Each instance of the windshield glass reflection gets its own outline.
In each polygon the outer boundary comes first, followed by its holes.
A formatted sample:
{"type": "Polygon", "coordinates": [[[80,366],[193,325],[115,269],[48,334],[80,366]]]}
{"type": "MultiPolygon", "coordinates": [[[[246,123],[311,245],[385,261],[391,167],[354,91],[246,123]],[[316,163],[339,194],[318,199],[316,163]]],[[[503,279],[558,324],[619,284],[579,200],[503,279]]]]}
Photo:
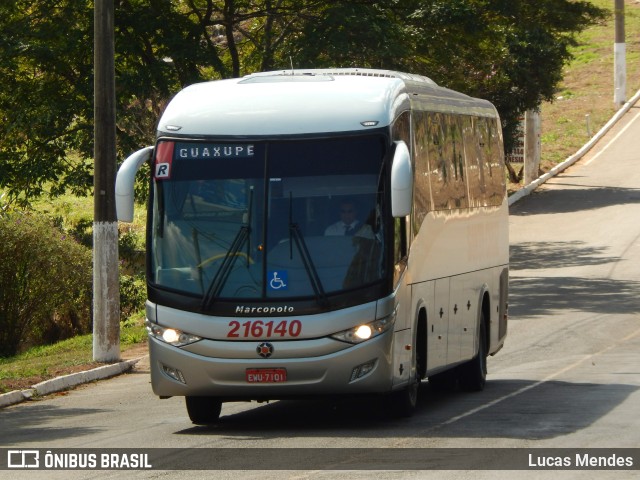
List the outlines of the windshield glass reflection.
{"type": "Polygon", "coordinates": [[[376,137],[234,145],[227,152],[239,151],[238,156],[203,157],[203,152],[216,150],[217,144],[176,143],[167,176],[155,179],[152,243],[152,282],[161,287],[202,297],[205,309],[220,299],[253,299],[314,297],[322,304],[330,294],[366,286],[383,278],[384,242],[382,219],[384,193],[379,189],[383,153],[382,140],[376,137]]]}

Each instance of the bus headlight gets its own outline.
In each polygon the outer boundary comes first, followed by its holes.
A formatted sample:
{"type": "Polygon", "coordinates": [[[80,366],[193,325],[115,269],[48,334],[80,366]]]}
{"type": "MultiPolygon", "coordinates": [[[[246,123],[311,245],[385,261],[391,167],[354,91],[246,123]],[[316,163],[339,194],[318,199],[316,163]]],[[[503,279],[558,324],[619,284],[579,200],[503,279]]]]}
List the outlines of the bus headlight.
{"type": "Polygon", "coordinates": [[[395,315],[392,315],[366,324],[359,325],[349,329],[331,335],[331,338],[342,341],[355,344],[368,340],[382,334],[394,326],[395,315]]]}
{"type": "Polygon", "coordinates": [[[187,333],[177,329],[163,327],[147,320],[145,323],[146,325],[147,331],[150,336],[163,342],[178,347],[183,346],[201,340],[201,337],[187,333]]]}

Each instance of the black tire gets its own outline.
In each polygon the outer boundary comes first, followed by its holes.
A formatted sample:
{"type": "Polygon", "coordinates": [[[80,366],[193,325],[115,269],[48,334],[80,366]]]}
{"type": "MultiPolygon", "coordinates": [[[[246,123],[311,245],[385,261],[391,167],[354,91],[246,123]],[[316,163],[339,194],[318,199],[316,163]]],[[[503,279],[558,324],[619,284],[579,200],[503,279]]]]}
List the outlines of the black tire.
{"type": "Polygon", "coordinates": [[[215,397],[185,396],[187,410],[189,417],[193,424],[198,425],[211,425],[217,423],[221,412],[222,401],[215,397]]]}
{"type": "Polygon", "coordinates": [[[459,382],[462,389],[468,391],[482,391],[486,385],[487,365],[486,325],[484,315],[481,315],[478,337],[478,353],[474,358],[460,367],[460,375],[459,382]]]}
{"type": "Polygon", "coordinates": [[[408,386],[401,390],[391,394],[390,410],[391,416],[398,418],[410,418],[415,412],[418,401],[418,394],[421,381],[420,374],[416,368],[416,373],[413,381],[408,386]]]}

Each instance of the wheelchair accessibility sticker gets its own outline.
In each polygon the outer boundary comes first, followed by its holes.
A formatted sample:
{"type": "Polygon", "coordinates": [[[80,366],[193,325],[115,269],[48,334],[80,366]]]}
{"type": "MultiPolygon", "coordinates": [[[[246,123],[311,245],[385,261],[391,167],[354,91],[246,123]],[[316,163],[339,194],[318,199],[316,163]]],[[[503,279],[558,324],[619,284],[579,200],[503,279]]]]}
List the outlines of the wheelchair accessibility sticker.
{"type": "Polygon", "coordinates": [[[288,290],[288,273],[285,269],[285,271],[268,271],[269,281],[269,290],[288,290]]]}

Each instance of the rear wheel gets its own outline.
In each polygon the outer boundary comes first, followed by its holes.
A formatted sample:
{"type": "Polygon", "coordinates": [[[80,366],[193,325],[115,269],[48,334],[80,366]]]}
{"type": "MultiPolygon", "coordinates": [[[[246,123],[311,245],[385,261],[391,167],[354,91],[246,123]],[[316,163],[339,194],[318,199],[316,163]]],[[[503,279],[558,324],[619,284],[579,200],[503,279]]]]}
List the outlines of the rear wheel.
{"type": "Polygon", "coordinates": [[[187,410],[189,417],[194,424],[199,425],[210,425],[218,422],[221,411],[222,401],[216,397],[185,396],[187,410]]]}
{"type": "Polygon", "coordinates": [[[478,344],[478,353],[473,359],[461,366],[459,382],[462,389],[469,391],[482,391],[486,385],[487,365],[486,324],[485,326],[484,314],[482,314],[480,320],[478,344]]]}

